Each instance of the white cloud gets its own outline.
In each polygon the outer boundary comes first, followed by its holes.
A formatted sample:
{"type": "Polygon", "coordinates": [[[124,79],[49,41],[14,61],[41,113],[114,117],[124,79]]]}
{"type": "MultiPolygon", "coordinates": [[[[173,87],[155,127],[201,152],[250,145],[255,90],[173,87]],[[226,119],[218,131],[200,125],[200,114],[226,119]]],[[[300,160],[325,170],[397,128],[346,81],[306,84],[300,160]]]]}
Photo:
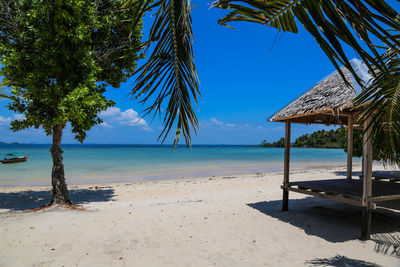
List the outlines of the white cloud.
{"type": "Polygon", "coordinates": [[[25,119],[25,115],[21,114],[15,114],[11,117],[6,117],[0,116],[0,126],[3,125],[9,125],[9,123],[13,120],[21,120],[25,119]]]}
{"type": "Polygon", "coordinates": [[[215,118],[211,118],[210,121],[215,125],[219,126],[232,127],[236,127],[237,125],[238,124],[230,123],[225,123],[220,121],[215,118]]]}
{"type": "Polygon", "coordinates": [[[20,121],[25,119],[25,115],[23,114],[16,114],[12,117],[14,117],[14,119],[20,121]]]}
{"type": "Polygon", "coordinates": [[[101,117],[112,117],[120,115],[121,111],[119,108],[115,107],[111,107],[107,109],[108,110],[103,111],[98,115],[101,117]]]}
{"type": "Polygon", "coordinates": [[[220,121],[219,121],[215,118],[211,118],[210,121],[216,125],[222,126],[224,124],[220,121]]]}
{"type": "Polygon", "coordinates": [[[121,113],[121,115],[120,124],[130,126],[136,126],[147,127],[147,124],[145,120],[139,117],[138,118],[138,113],[132,109],[129,109],[121,113]]]}
{"type": "Polygon", "coordinates": [[[99,125],[102,127],[107,128],[112,128],[112,125],[109,124],[105,122],[103,122],[99,125]]]}
{"type": "Polygon", "coordinates": [[[132,127],[139,127],[147,131],[151,131],[151,129],[143,118],[140,118],[135,110],[131,109],[127,109],[126,111],[122,111],[118,108],[116,107],[112,107],[104,111],[99,114],[99,117],[104,118],[102,119],[107,120],[100,125],[107,128],[111,128],[113,122],[119,123],[121,125],[132,127]]]}
{"type": "Polygon", "coordinates": [[[7,124],[12,120],[11,117],[6,117],[8,118],[1,116],[0,117],[0,125],[7,124]]]}

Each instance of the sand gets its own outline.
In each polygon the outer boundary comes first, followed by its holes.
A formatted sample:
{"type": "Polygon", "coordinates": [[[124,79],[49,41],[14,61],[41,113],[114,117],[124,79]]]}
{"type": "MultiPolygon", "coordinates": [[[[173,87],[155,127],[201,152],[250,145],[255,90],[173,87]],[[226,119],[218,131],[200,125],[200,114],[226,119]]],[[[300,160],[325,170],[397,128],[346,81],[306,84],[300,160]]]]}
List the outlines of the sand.
{"type": "MultiPolygon", "coordinates": [[[[385,253],[377,251],[377,241],[359,241],[361,210],[352,206],[290,192],[290,211],[281,213],[281,192],[282,173],[270,174],[257,174],[223,177],[207,177],[200,179],[186,179],[140,182],[124,184],[82,185],[69,187],[72,200],[82,206],[84,210],[72,210],[57,206],[34,212],[29,210],[49,202],[49,187],[0,187],[0,266],[293,266],[400,266],[400,259],[392,254],[393,246],[385,253]]],[[[373,219],[373,238],[377,239],[384,233],[400,235],[400,213],[386,210],[376,210],[373,219]]],[[[343,168],[296,172],[291,175],[291,180],[334,178],[345,172],[343,168]]]]}

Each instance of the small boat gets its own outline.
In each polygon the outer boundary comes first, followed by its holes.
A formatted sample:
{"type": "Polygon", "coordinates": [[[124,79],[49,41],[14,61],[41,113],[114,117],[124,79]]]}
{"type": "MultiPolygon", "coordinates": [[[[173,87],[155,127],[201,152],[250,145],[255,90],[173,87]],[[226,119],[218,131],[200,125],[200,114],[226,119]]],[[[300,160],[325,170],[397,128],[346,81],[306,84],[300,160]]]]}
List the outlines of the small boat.
{"type": "Polygon", "coordinates": [[[27,160],[28,156],[28,155],[19,156],[14,154],[9,153],[11,154],[7,154],[5,158],[2,160],[0,160],[1,163],[6,164],[14,163],[25,162],[27,160]]]}

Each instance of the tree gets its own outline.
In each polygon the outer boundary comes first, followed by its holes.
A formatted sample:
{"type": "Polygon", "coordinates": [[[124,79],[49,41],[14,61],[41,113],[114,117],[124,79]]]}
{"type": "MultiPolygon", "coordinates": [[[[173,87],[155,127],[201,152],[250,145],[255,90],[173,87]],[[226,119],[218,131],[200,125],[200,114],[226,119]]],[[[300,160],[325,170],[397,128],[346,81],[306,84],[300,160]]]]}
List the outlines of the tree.
{"type": "Polygon", "coordinates": [[[264,141],[260,144],[260,146],[267,147],[283,147],[285,146],[285,142],[284,138],[280,138],[279,140],[271,143],[266,142],[266,140],[262,140],[264,141]]]}
{"type": "Polygon", "coordinates": [[[70,204],[65,178],[61,144],[63,130],[69,122],[76,139],[83,142],[89,129],[102,121],[96,114],[115,104],[103,96],[107,85],[117,87],[134,73],[137,61],[142,55],[137,53],[141,50],[142,9],[139,2],[133,2],[123,5],[124,1],[106,0],[99,1],[73,0],[54,1],[26,0],[2,0],[0,4],[0,61],[7,86],[12,87],[11,102],[8,109],[25,115],[25,119],[11,122],[12,130],[17,131],[30,127],[43,128],[47,135],[52,135],[51,155],[53,160],[52,175],[52,199],[50,204],[70,204]]]}

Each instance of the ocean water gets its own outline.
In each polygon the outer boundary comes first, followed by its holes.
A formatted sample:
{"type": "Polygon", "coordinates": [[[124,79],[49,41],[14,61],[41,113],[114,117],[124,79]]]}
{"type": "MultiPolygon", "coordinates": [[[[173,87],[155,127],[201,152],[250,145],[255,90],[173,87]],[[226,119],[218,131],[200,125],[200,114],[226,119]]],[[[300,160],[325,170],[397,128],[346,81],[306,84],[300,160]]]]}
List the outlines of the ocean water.
{"type": "MultiPolygon", "coordinates": [[[[119,182],[179,178],[186,177],[186,178],[258,173],[283,172],[283,148],[267,148],[244,146],[193,146],[192,148],[180,147],[174,150],[171,146],[149,145],[63,145],[65,172],[68,184],[119,182]]],[[[51,145],[0,145],[0,159],[8,153],[20,153],[29,155],[28,161],[22,163],[0,165],[0,186],[29,185],[46,185],[50,184],[52,161],[49,149],[51,145]]],[[[346,166],[346,153],[341,149],[319,149],[291,148],[291,170],[298,170],[325,167],[346,166]]]]}

